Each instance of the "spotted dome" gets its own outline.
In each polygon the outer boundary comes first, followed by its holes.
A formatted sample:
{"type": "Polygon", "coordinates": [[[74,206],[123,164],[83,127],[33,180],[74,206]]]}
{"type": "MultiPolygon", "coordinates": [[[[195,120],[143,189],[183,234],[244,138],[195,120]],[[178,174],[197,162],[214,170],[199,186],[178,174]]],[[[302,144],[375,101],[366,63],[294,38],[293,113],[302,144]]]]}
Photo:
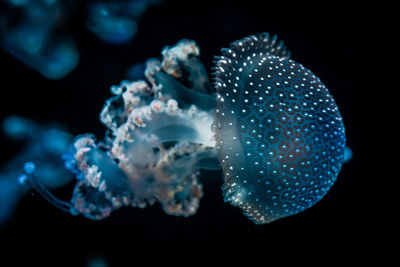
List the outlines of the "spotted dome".
{"type": "Polygon", "coordinates": [[[215,84],[217,91],[216,139],[219,156],[224,174],[224,184],[223,188],[225,200],[239,207],[256,223],[267,223],[305,210],[321,199],[327,192],[335,181],[344,159],[345,141],[344,125],[337,106],[331,94],[318,77],[298,63],[290,59],[290,55],[281,42],[277,42],[277,38],[265,33],[248,37],[231,44],[229,49],[222,49],[222,56],[218,57],[216,63],[215,84]]]}

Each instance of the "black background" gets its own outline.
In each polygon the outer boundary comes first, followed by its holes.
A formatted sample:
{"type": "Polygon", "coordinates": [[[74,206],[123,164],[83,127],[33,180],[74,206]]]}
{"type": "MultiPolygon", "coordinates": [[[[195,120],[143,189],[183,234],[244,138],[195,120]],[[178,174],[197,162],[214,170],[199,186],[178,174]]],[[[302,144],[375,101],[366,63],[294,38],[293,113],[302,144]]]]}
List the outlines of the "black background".
{"type": "MultiPolygon", "coordinates": [[[[167,1],[148,10],[140,20],[138,34],[130,44],[118,46],[103,43],[84,28],[86,12],[84,0],[67,26],[78,43],[81,60],[75,71],[64,79],[51,82],[0,49],[0,120],[11,114],[22,115],[43,123],[61,122],[74,134],[91,132],[101,139],[105,130],[97,118],[106,98],[110,97],[109,87],[123,80],[128,67],[152,57],[159,57],[161,49],[166,45],[172,45],[183,38],[195,39],[201,49],[201,59],[207,68],[211,70],[213,57],[231,42],[258,32],[267,32],[278,35],[292,52],[292,58],[312,70],[331,89],[344,119],[348,145],[353,149],[354,157],[350,163],[344,165],[336,183],[324,199],[305,212],[267,225],[256,226],[243,215],[240,210],[223,202],[221,191],[221,172],[203,172],[204,196],[197,214],[188,218],[167,216],[157,204],[146,209],[123,208],[104,221],[91,221],[80,216],[74,217],[57,210],[35,193],[27,194],[22,200],[11,222],[0,229],[1,259],[12,258],[13,264],[3,266],[17,266],[23,261],[34,265],[71,266],[87,266],[93,257],[102,257],[112,266],[136,266],[141,258],[150,263],[160,259],[166,264],[192,264],[202,259],[212,264],[215,256],[225,260],[259,260],[266,265],[273,261],[302,260],[323,264],[332,260],[348,261],[348,256],[357,260],[375,258],[383,262],[399,246],[394,242],[398,233],[394,216],[399,210],[395,203],[399,183],[395,178],[396,162],[399,158],[396,131],[398,120],[396,75],[399,69],[396,59],[398,51],[393,39],[398,32],[397,13],[400,7],[397,1],[312,1],[215,1],[167,1]],[[381,248],[386,254],[378,254],[381,248]]],[[[18,152],[19,145],[8,141],[1,135],[0,159],[3,164],[18,152]]],[[[69,189],[57,190],[57,194],[69,198],[69,189]]]]}

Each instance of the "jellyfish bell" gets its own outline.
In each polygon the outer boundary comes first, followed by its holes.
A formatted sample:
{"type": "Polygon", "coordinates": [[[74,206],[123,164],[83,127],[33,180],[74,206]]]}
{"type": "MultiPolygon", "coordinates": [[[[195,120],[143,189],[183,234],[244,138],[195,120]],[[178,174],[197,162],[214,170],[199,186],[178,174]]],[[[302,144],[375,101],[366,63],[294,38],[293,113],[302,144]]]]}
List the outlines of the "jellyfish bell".
{"type": "Polygon", "coordinates": [[[225,183],[223,188],[225,200],[241,208],[248,217],[258,224],[267,223],[302,211],[312,206],[324,196],[336,179],[344,159],[345,141],[344,125],[341,116],[332,96],[326,87],[312,72],[289,58],[290,54],[278,39],[265,33],[248,37],[234,43],[227,49],[222,50],[222,56],[218,58],[215,75],[217,94],[216,122],[218,126],[216,132],[217,149],[223,170],[225,183]]]}

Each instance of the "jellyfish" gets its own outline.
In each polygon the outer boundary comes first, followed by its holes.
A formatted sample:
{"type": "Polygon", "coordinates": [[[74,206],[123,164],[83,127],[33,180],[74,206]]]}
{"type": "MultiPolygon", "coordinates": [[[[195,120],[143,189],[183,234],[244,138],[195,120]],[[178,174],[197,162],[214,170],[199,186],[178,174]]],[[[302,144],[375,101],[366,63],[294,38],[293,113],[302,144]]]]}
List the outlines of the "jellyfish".
{"type": "Polygon", "coordinates": [[[82,214],[88,218],[98,220],[106,218],[115,210],[124,206],[143,207],[159,202],[166,213],[178,216],[189,216],[196,213],[203,193],[199,175],[201,169],[222,170],[223,182],[222,190],[225,201],[240,208],[248,218],[256,224],[265,224],[303,211],[314,205],[325,195],[336,180],[344,160],[345,148],[345,131],[342,118],[332,96],[321,80],[309,70],[290,58],[290,53],[278,38],[265,33],[244,38],[221,50],[222,55],[216,58],[212,84],[209,80],[206,69],[199,59],[200,50],[196,42],[186,39],[162,50],[162,60],[150,59],[145,63],[144,80],[126,81],[111,87],[112,97],[107,100],[100,114],[100,119],[107,129],[106,139],[99,141],[91,133],[78,136],[63,157],[66,168],[76,176],[76,184],[70,202],[58,200],[45,186],[40,186],[40,179],[34,168],[35,162],[29,163],[25,169],[24,183],[35,184],[35,189],[58,207],[75,215],[82,214]]]}
{"type": "Polygon", "coordinates": [[[14,141],[25,145],[20,154],[0,168],[0,225],[7,223],[10,220],[19,200],[24,194],[32,189],[33,184],[23,183],[26,178],[25,171],[29,173],[35,171],[38,177],[38,181],[40,186],[48,188],[56,188],[61,187],[71,182],[74,178],[68,170],[64,168],[64,162],[62,156],[68,148],[73,140],[73,136],[60,126],[50,125],[42,125],[28,119],[18,116],[10,116],[5,119],[2,124],[2,129],[5,136],[14,141]],[[37,165],[32,165],[32,160],[37,165]]]}
{"type": "Polygon", "coordinates": [[[88,4],[88,9],[87,28],[103,41],[110,43],[119,44],[128,42],[133,39],[137,32],[137,22],[149,6],[159,1],[156,0],[127,0],[125,1],[93,1],[88,4]]]}
{"type": "Polygon", "coordinates": [[[16,58],[37,71],[48,79],[61,79],[73,71],[79,62],[79,55],[75,41],[69,34],[60,30],[71,13],[73,9],[73,5],[72,1],[64,1],[56,0],[48,1],[44,0],[30,1],[6,0],[4,4],[4,10],[0,12],[0,45],[9,53],[16,58]]]}

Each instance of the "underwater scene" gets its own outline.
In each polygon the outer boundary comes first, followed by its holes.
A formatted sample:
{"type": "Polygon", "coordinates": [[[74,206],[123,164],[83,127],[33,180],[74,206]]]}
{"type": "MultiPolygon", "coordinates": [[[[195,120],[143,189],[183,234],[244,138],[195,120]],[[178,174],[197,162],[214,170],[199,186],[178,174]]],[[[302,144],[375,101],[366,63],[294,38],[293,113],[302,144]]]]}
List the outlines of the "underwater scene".
{"type": "MultiPolygon", "coordinates": [[[[397,186],[390,169],[380,170],[387,138],[379,138],[386,118],[373,110],[390,114],[393,106],[373,97],[377,90],[390,89],[394,80],[391,71],[375,66],[387,66],[370,52],[381,25],[394,20],[394,16],[378,19],[381,13],[392,14],[400,5],[394,1],[383,1],[378,5],[354,1],[276,1],[72,0],[1,0],[0,5],[0,63],[2,80],[0,190],[0,241],[8,248],[0,254],[10,258],[13,266],[33,265],[106,267],[111,266],[135,266],[140,259],[150,264],[159,259],[180,263],[184,259],[202,259],[208,262],[213,258],[261,259],[285,254],[283,250],[316,253],[326,247],[325,253],[333,249],[328,245],[340,240],[348,253],[353,245],[366,242],[365,227],[379,218],[378,213],[391,215],[392,191],[397,186]],[[384,71],[387,79],[380,80],[380,71],[384,71]],[[383,193],[384,184],[390,185],[388,193],[383,193]]],[[[388,230],[394,221],[382,215],[388,230]]],[[[385,54],[384,48],[373,48],[385,54]]]]}

